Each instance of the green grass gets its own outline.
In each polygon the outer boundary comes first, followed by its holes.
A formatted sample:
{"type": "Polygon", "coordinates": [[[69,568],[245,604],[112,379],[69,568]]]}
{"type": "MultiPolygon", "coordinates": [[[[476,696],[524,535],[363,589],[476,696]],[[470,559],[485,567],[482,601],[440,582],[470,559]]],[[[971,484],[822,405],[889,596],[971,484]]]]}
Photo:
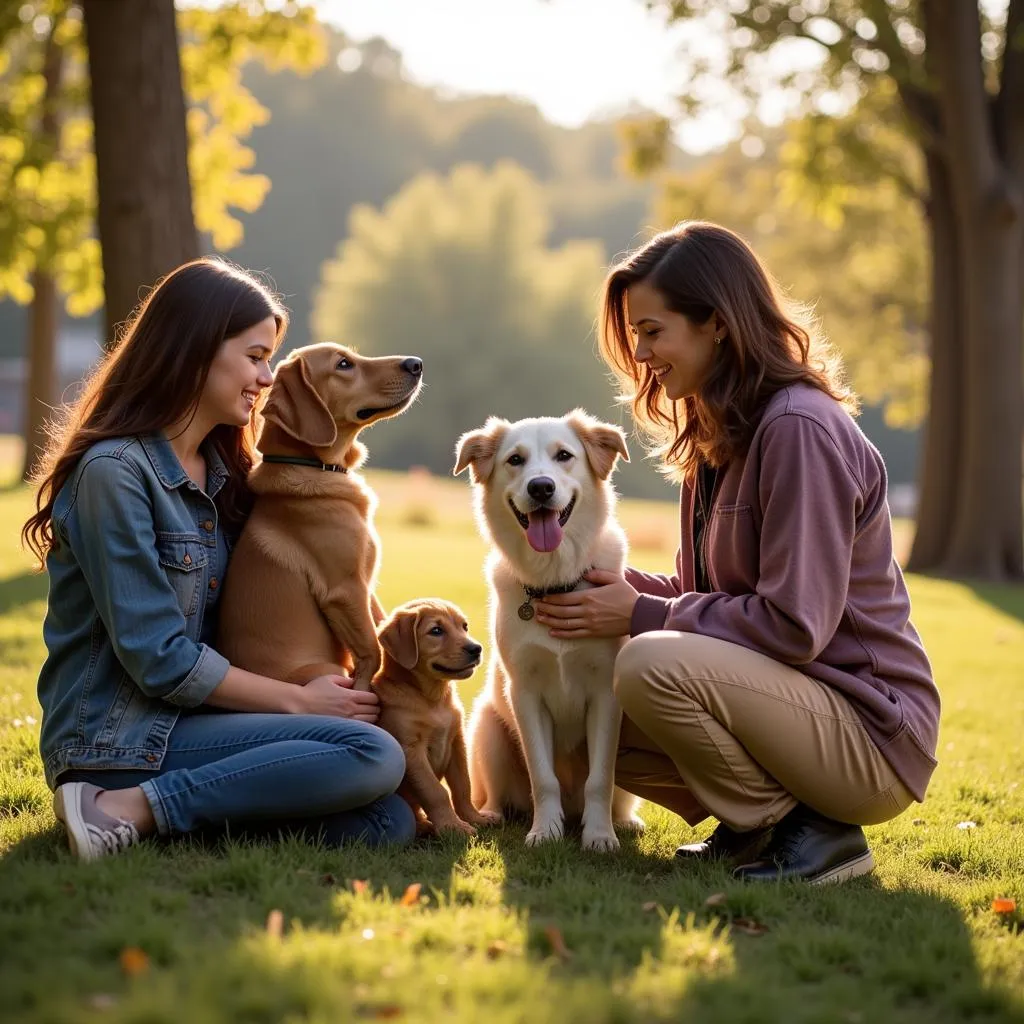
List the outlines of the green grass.
{"type": "MultiPolygon", "coordinates": [[[[945,701],[939,765],[928,801],[892,823],[869,830],[879,867],[875,875],[835,889],[742,886],[715,868],[681,869],[670,860],[673,847],[693,833],[675,817],[647,805],[648,832],[611,858],[583,854],[573,842],[526,851],[521,826],[492,831],[471,841],[447,840],[399,852],[331,851],[299,845],[144,845],[121,857],[87,866],[72,861],[54,821],[35,749],[39,714],[33,686],[43,652],[40,635],[46,581],[33,575],[14,538],[30,503],[26,490],[8,486],[0,500],[0,1019],[37,1022],[146,1021],[334,1022],[353,1019],[532,1021],[937,1022],[1024,1020],[1024,917],[992,914],[992,898],[1024,896],[1024,588],[971,588],[912,577],[915,618],[932,656],[945,701]],[[423,884],[418,904],[402,907],[398,898],[414,881],[423,884]],[[124,949],[143,950],[138,974],[120,964],[124,949]],[[283,936],[265,928],[271,910],[283,913],[283,936]],[[552,927],[564,938],[567,957],[552,946],[552,927]]],[[[484,549],[472,526],[466,483],[381,474],[371,477],[383,497],[379,523],[384,542],[381,594],[385,607],[419,594],[444,596],[462,605],[478,638],[486,642],[486,598],[480,571],[484,549]]],[[[622,515],[634,540],[633,561],[651,569],[669,565],[674,547],[675,510],[669,505],[626,503],[622,515]]],[[[468,699],[481,680],[463,684],[468,699]]]]}

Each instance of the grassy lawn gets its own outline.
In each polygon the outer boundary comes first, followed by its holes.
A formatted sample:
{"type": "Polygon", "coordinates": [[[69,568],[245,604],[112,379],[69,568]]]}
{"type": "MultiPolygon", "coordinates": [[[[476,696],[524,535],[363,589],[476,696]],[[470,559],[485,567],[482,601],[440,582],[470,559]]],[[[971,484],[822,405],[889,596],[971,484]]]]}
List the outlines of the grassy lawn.
{"type": "MultiPolygon", "coordinates": [[[[670,859],[674,846],[694,833],[669,813],[645,806],[648,831],[613,856],[584,855],[573,842],[527,851],[520,826],[494,830],[471,841],[447,840],[400,852],[330,851],[295,844],[255,847],[145,844],[122,857],[86,866],[72,861],[56,827],[36,754],[39,711],[33,689],[43,651],[39,632],[46,591],[15,538],[30,505],[27,491],[9,484],[0,496],[0,1019],[23,1022],[334,1022],[357,1019],[532,1021],[937,1022],[1024,1020],[1024,914],[994,914],[992,899],[1007,896],[1024,903],[1024,588],[979,589],[913,577],[915,620],[932,655],[945,703],[939,766],[928,801],[891,824],[868,830],[879,866],[874,875],[835,889],[743,886],[714,868],[681,870],[670,859]]],[[[415,596],[438,595],[461,604],[478,639],[486,641],[486,597],[480,573],[483,551],[470,517],[468,485],[418,476],[372,474],[383,501],[378,523],[385,543],[381,598],[386,607],[415,596]]],[[[674,552],[675,510],[670,505],[628,502],[622,509],[638,566],[666,568],[674,552]]],[[[467,702],[482,679],[463,684],[467,702]]]]}

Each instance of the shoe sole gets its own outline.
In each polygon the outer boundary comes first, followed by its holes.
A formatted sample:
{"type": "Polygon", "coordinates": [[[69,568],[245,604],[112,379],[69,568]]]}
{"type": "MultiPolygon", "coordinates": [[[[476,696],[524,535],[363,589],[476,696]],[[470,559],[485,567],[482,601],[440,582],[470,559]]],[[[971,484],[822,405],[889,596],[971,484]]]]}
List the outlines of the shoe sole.
{"type": "Polygon", "coordinates": [[[838,883],[873,872],[875,863],[872,852],[868,850],[863,854],[853,859],[847,861],[813,878],[806,880],[812,885],[838,883]]]}
{"type": "Polygon", "coordinates": [[[88,830],[80,812],[80,796],[84,783],[72,782],[61,785],[54,794],[53,805],[55,816],[65,825],[72,854],[80,860],[89,861],[97,859],[97,855],[88,839],[88,830]]]}

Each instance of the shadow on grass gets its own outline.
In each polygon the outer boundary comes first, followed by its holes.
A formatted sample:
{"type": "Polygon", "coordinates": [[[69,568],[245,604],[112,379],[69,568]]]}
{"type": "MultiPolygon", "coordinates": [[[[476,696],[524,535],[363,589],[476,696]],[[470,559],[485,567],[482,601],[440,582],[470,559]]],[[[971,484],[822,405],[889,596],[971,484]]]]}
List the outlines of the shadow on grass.
{"type": "Polygon", "coordinates": [[[994,608],[1014,618],[1018,621],[1024,623],[1024,584],[1003,584],[968,582],[967,585],[974,595],[994,608]]]}
{"type": "Polygon", "coordinates": [[[832,887],[742,885],[720,868],[686,866],[641,850],[642,840],[625,836],[620,853],[603,857],[579,852],[577,836],[532,850],[524,846],[525,827],[514,824],[484,834],[476,845],[455,836],[403,850],[325,849],[291,841],[250,846],[220,841],[152,845],[95,865],[76,865],[65,853],[55,830],[28,837],[0,860],[0,973],[8,1009],[21,1011],[16,1019],[92,1019],[86,993],[124,993],[113,1020],[150,1019],[132,1013],[158,1010],[163,992],[185,1019],[201,1010],[206,1020],[327,1018],[325,1004],[335,1016],[430,1018],[428,1006],[463,1024],[484,1018],[501,1006],[501,1018],[586,1024],[688,1020],[708,1022],[832,1021],[853,1024],[1024,1020],[1021,1003],[1012,993],[992,986],[979,972],[961,907],[935,893],[887,888],[871,877],[832,887]],[[479,950],[483,928],[457,915],[488,910],[468,889],[457,895],[454,879],[473,875],[485,857],[504,872],[500,903],[515,910],[528,932],[522,960],[510,952],[487,968],[479,950]],[[465,993],[446,1011],[437,1002],[434,951],[447,952],[448,963],[475,963],[477,990],[472,1004],[465,993]],[[288,935],[320,931],[326,944],[280,954],[252,941],[274,907],[284,910],[288,935]],[[148,981],[133,987],[116,967],[120,951],[132,946],[144,949],[154,966],[148,981]],[[393,903],[410,882],[419,882],[431,900],[410,918],[393,903]],[[352,880],[364,878],[393,897],[382,905],[352,894],[352,880]],[[373,924],[377,937],[360,942],[358,928],[373,924]]]}
{"type": "Polygon", "coordinates": [[[46,600],[48,585],[48,578],[46,574],[27,571],[0,581],[0,616],[4,615],[32,602],[46,600]]]}

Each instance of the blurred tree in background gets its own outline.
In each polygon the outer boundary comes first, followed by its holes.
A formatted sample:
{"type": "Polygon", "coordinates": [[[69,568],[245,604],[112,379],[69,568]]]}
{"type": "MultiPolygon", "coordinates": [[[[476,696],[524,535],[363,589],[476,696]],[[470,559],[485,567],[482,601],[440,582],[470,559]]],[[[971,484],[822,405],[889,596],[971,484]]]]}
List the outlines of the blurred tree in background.
{"type": "Polygon", "coordinates": [[[361,205],[353,211],[348,236],[339,246],[336,258],[324,264],[312,316],[314,338],[355,345],[366,354],[414,354],[423,357],[425,389],[417,407],[398,420],[385,424],[368,442],[374,466],[423,465],[438,473],[451,472],[456,438],[493,414],[511,418],[561,414],[578,405],[601,417],[615,416],[613,390],[596,356],[593,326],[606,257],[599,242],[579,240],[549,248],[550,223],[540,185],[522,168],[506,161],[488,171],[476,165],[459,165],[445,178],[428,173],[416,177],[380,210],[361,205]]]}
{"type": "Polygon", "coordinates": [[[106,342],[139,299],[140,289],[199,251],[196,228],[223,251],[241,241],[242,225],[233,211],[255,211],[271,186],[267,176],[251,173],[255,153],[241,141],[270,115],[242,83],[241,68],[252,59],[270,68],[312,69],[324,58],[323,35],[311,8],[292,3],[271,12],[260,3],[230,3],[211,10],[188,8],[177,12],[175,35],[172,0],[87,0],[94,71],[101,79],[93,100],[104,128],[95,143],[103,158],[108,187],[99,191],[109,244],[103,255],[97,235],[97,165],[82,5],[67,0],[34,0],[0,8],[0,296],[31,304],[25,474],[30,473],[38,455],[43,420],[57,402],[54,351],[58,300],[74,315],[87,315],[104,304],[104,268],[108,273],[106,342]],[[174,79],[183,82],[187,102],[188,175],[184,175],[184,140],[175,143],[174,79]],[[181,71],[176,71],[178,36],[181,71]]]}

